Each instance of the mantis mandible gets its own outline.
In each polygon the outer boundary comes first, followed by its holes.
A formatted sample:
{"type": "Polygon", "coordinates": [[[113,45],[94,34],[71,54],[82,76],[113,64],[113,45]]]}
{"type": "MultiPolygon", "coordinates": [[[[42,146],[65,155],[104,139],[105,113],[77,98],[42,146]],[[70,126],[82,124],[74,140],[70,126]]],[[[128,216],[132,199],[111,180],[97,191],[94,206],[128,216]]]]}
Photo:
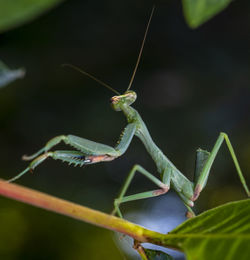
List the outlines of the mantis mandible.
{"type": "Polygon", "coordinates": [[[112,213],[122,217],[120,209],[120,204],[131,201],[158,196],[167,193],[171,187],[175,190],[187,208],[187,216],[191,217],[195,215],[191,208],[205,186],[213,163],[218,152],[224,140],[226,143],[234,163],[241,182],[248,196],[250,193],[229,138],[226,133],[220,133],[211,152],[200,149],[196,151],[196,166],[193,181],[188,180],[163,153],[153,141],[147,128],[139,113],[131,106],[135,101],[137,96],[135,92],[130,90],[139,63],[153,13],[153,7],[146,29],[136,64],[127,90],[122,94],[112,88],[108,85],[88,73],[68,64],[67,65],[74,68],[108,88],[115,92],[118,95],[111,97],[111,107],[116,111],[123,111],[128,123],[124,129],[115,147],[111,147],[107,145],[98,143],[73,135],[61,135],[53,138],[47,142],[45,146],[36,153],[30,156],[23,156],[23,160],[32,160],[27,168],[9,181],[11,182],[17,179],[29,171],[33,170],[49,157],[55,160],[58,160],[79,166],[111,161],[123,155],[126,151],[131,142],[133,137],[136,136],[140,139],[151,156],[156,165],[160,178],[157,178],[140,165],[134,165],[129,173],[118,197],[114,202],[114,209],[112,213]],[[140,173],[154,183],[159,188],[154,190],[131,195],[126,195],[127,190],[136,172],[140,173]],[[77,150],[62,150],[50,151],[53,147],[60,143],[61,141],[77,150]]]}

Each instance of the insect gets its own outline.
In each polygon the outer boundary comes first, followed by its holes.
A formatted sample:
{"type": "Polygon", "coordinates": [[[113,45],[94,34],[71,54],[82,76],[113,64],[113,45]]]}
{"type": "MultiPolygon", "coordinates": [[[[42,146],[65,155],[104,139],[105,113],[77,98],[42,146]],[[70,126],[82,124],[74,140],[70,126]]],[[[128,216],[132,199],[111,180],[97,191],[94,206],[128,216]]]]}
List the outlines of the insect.
{"type": "Polygon", "coordinates": [[[30,156],[23,156],[23,160],[32,160],[27,168],[8,182],[11,182],[17,179],[27,172],[33,170],[49,157],[55,160],[59,160],[79,166],[111,161],[123,155],[126,151],[131,142],[133,137],[137,136],[142,142],[155,163],[157,170],[160,175],[160,179],[156,177],[139,165],[134,165],[129,173],[118,197],[114,202],[114,209],[112,213],[122,217],[120,209],[121,204],[127,202],[142,199],[158,196],[167,193],[171,187],[175,190],[187,208],[187,214],[190,218],[195,215],[191,208],[205,186],[210,172],[211,167],[220,148],[224,140],[226,143],[234,163],[241,182],[248,196],[250,193],[229,138],[226,133],[220,133],[218,138],[211,152],[200,149],[197,150],[196,157],[196,166],[193,181],[188,180],[164,154],[153,141],[147,128],[139,113],[131,106],[135,101],[137,97],[136,92],[130,90],[141,56],[148,30],[154,10],[153,7],[146,29],[136,64],[127,90],[122,94],[113,89],[108,85],[89,74],[77,68],[76,69],[115,92],[118,95],[111,97],[111,107],[116,111],[123,111],[128,123],[121,135],[115,147],[111,147],[107,145],[98,143],[73,135],[61,135],[53,138],[47,142],[47,144],[36,153],[30,156]],[[158,188],[154,190],[131,195],[126,195],[127,190],[136,172],[140,173],[153,182],[158,188]],[[53,147],[60,143],[61,141],[77,150],[73,151],[63,150],[50,151],[53,147]]]}

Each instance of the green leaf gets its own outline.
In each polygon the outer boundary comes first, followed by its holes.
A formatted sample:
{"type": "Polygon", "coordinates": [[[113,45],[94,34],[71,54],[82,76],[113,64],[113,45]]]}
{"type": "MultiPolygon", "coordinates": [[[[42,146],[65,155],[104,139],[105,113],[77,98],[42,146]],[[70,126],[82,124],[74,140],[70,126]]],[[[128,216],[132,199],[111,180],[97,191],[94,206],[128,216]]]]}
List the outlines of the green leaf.
{"type": "Polygon", "coordinates": [[[10,70],[4,63],[0,61],[0,88],[5,86],[19,78],[20,78],[24,77],[25,73],[25,70],[22,68],[14,70],[10,70]]]}
{"type": "Polygon", "coordinates": [[[148,260],[174,260],[171,256],[166,253],[156,250],[148,249],[144,248],[144,250],[148,260]]]}
{"type": "Polygon", "coordinates": [[[191,28],[196,28],[205,22],[210,19],[218,13],[220,12],[228,6],[232,0],[182,0],[183,10],[185,18],[188,24],[191,28]]]}
{"type": "Polygon", "coordinates": [[[168,234],[164,242],[170,246],[181,249],[185,253],[188,260],[197,260],[195,259],[210,260],[224,259],[231,260],[248,260],[250,256],[250,200],[244,200],[242,201],[234,202],[209,210],[194,218],[186,221],[168,234]]]}
{"type": "Polygon", "coordinates": [[[64,0],[0,0],[0,32],[2,32],[21,25],[35,18],[54,6],[59,3],[63,1],[64,0]]]}

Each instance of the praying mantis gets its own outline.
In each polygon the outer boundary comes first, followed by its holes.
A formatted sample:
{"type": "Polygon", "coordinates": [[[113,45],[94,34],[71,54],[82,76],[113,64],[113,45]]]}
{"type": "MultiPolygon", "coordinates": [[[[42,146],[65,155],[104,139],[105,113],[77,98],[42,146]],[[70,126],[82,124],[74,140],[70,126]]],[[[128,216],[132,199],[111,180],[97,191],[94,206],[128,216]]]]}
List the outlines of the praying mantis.
{"type": "Polygon", "coordinates": [[[128,123],[124,129],[115,147],[91,141],[84,138],[72,135],[63,135],[57,136],[48,141],[44,147],[34,154],[30,156],[23,156],[23,159],[31,162],[27,168],[16,176],[8,181],[11,182],[16,180],[29,171],[33,170],[48,158],[65,162],[78,166],[93,164],[101,162],[108,162],[116,159],[124,154],[128,148],[134,136],[137,136],[142,142],[155,163],[160,178],[156,177],[141,166],[137,164],[132,167],[118,197],[114,201],[114,206],[113,215],[117,215],[122,218],[123,217],[119,206],[123,203],[136,200],[149,198],[162,195],[168,192],[170,188],[174,189],[183,202],[187,209],[187,217],[195,216],[192,208],[195,202],[206,185],[210,170],[223,141],[225,141],[234,163],[241,182],[248,196],[250,195],[249,189],[241,170],[233,148],[227,134],[222,132],[219,135],[211,152],[200,149],[196,151],[196,164],[193,181],[188,180],[156,145],[152,139],[148,130],[138,111],[131,106],[135,101],[137,97],[136,92],[130,89],[134,79],[141,57],[145,41],[154,10],[153,7],[146,29],[135,67],[127,89],[122,95],[105,83],[88,73],[77,68],[69,64],[65,64],[78,70],[116,93],[110,100],[113,111],[122,111],[126,118],[128,123]],[[137,171],[154,183],[158,188],[153,190],[131,195],[126,195],[128,189],[137,171]],[[74,150],[60,150],[50,151],[53,147],[62,142],[66,144],[76,149],[74,150]]]}

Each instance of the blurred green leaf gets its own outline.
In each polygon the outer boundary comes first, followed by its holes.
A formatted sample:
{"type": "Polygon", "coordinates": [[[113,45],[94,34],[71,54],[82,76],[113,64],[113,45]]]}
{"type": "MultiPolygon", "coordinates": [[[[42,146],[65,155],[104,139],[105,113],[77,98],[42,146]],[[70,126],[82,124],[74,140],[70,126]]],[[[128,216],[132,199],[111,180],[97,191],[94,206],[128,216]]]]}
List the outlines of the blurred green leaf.
{"type": "Polygon", "coordinates": [[[20,78],[24,77],[25,73],[25,70],[22,68],[14,70],[10,70],[4,63],[0,61],[0,88],[5,86],[19,78],[20,78]]]}
{"type": "Polygon", "coordinates": [[[242,201],[234,202],[209,210],[194,218],[186,221],[168,234],[166,237],[165,243],[170,246],[177,247],[184,251],[188,260],[203,259],[201,260],[222,259],[232,260],[235,259],[242,260],[249,259],[250,253],[250,200],[244,200],[242,201]]]}
{"type": "Polygon", "coordinates": [[[174,258],[167,254],[163,252],[156,250],[148,249],[144,248],[144,250],[148,260],[174,260],[174,258]]]}
{"type": "Polygon", "coordinates": [[[188,24],[191,28],[196,28],[220,12],[228,6],[232,0],[182,0],[183,8],[184,15],[188,24]]]}
{"type": "Polygon", "coordinates": [[[10,29],[21,25],[35,18],[54,6],[59,3],[63,1],[64,0],[0,0],[0,32],[3,32],[10,29]]]}

